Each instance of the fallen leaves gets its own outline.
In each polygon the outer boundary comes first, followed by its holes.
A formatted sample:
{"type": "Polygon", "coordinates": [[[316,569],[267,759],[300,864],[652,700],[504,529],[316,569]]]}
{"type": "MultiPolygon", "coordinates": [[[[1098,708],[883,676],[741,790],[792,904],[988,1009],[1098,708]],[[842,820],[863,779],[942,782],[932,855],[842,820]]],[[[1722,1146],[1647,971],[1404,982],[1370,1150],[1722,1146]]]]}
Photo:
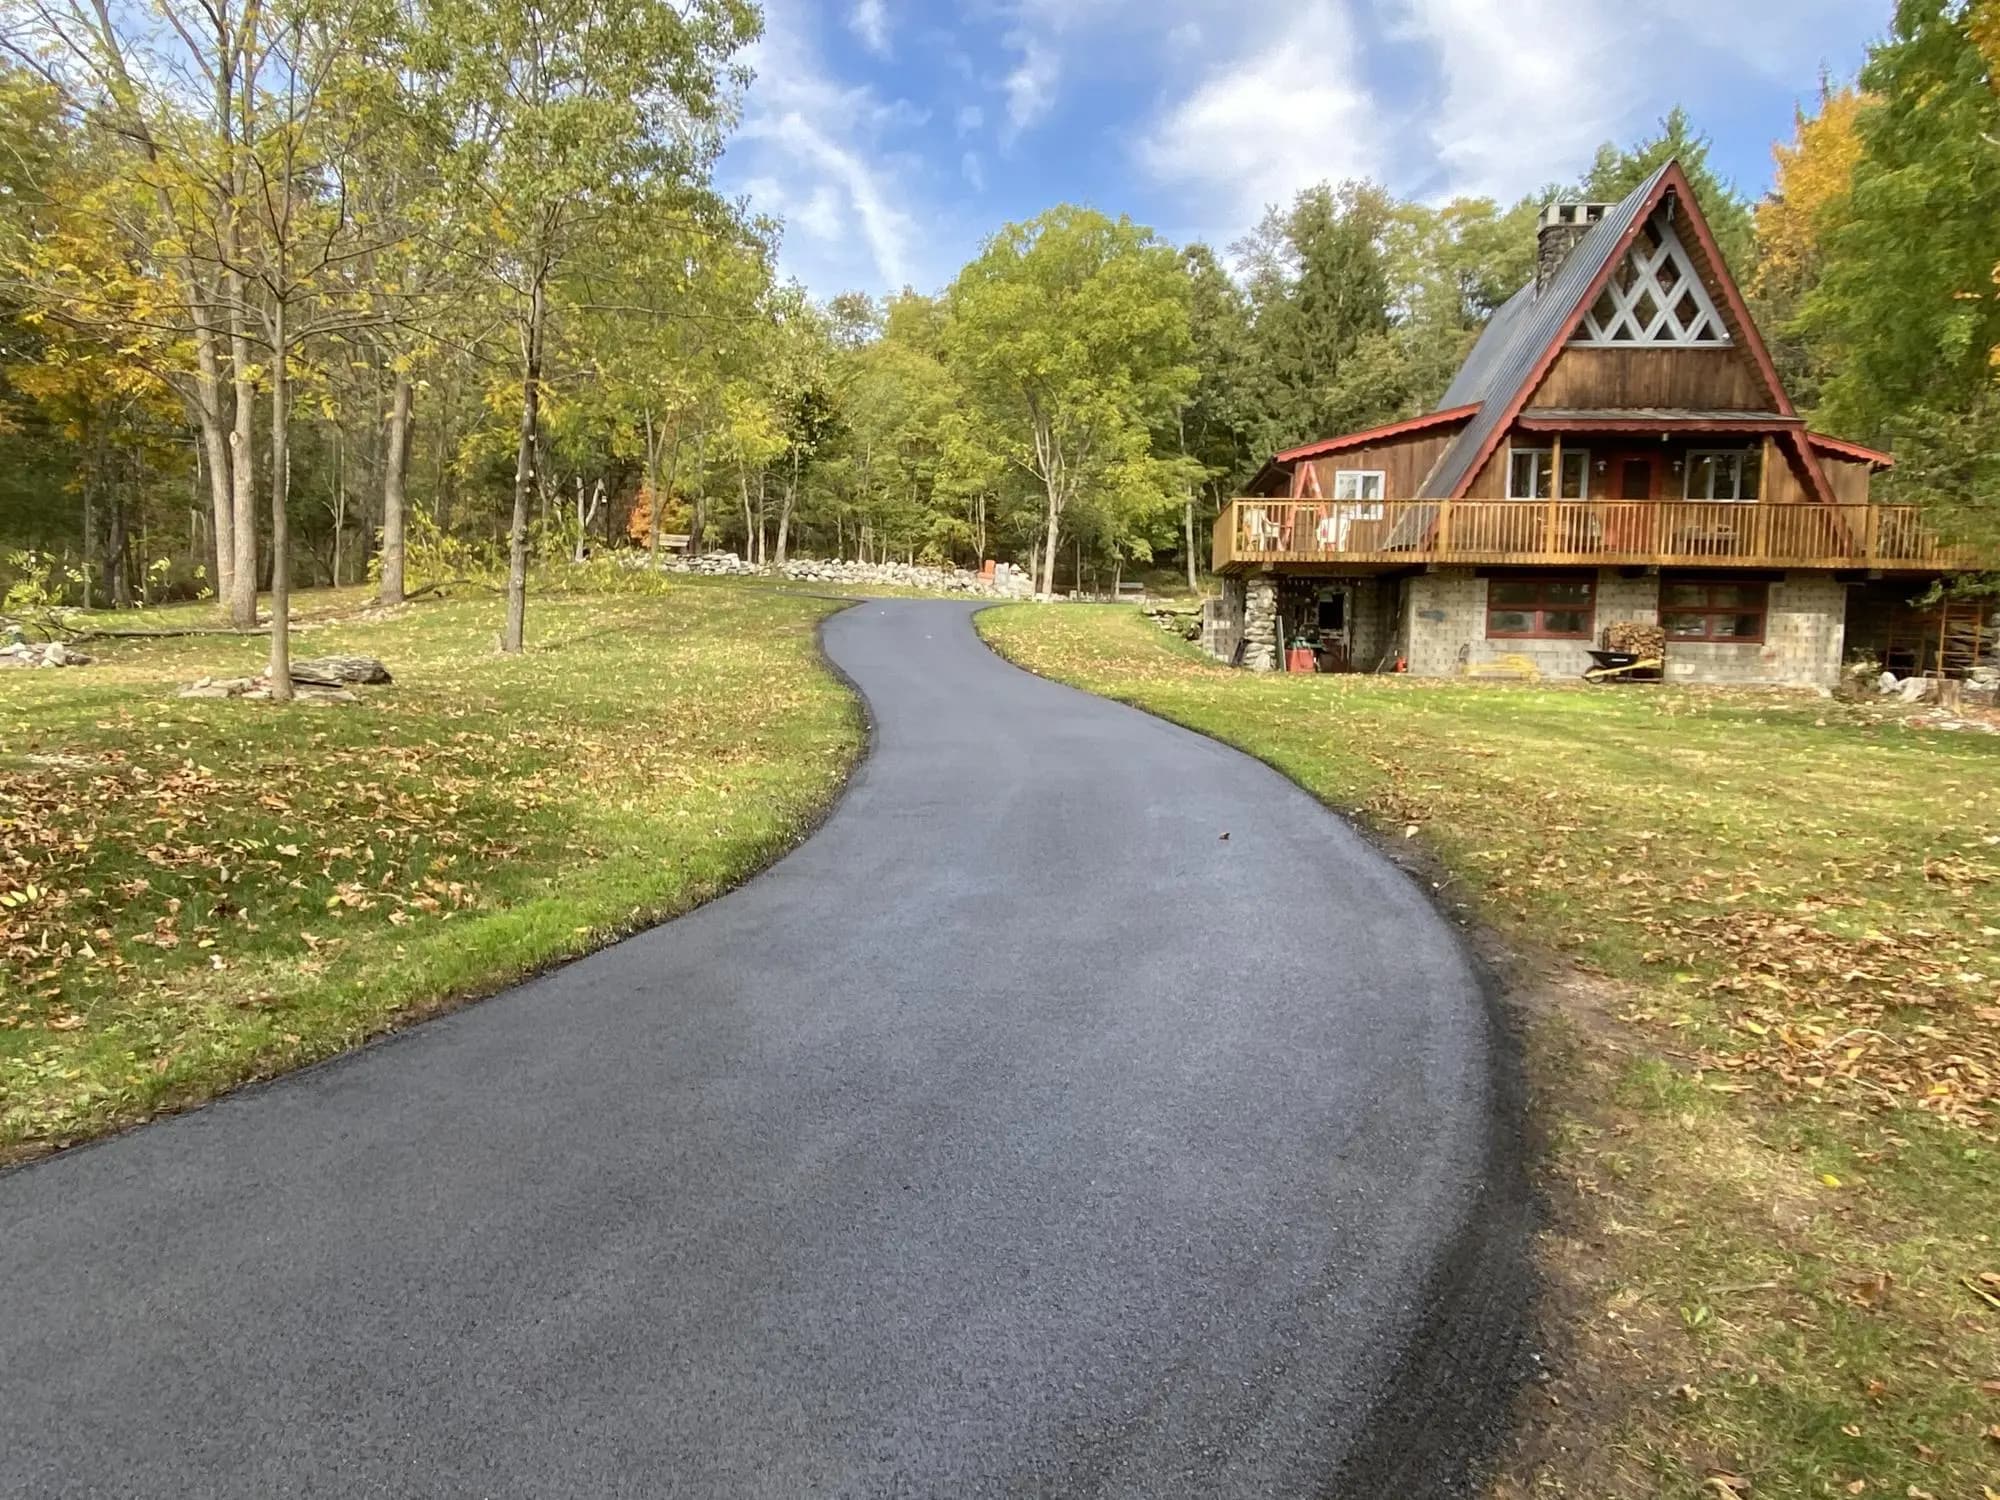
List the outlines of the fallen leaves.
{"type": "Polygon", "coordinates": [[[792,833],[844,769],[857,737],[846,693],[820,670],[813,640],[817,603],[750,590],[626,604],[585,597],[548,604],[549,641],[567,621],[575,640],[516,660],[496,660],[464,622],[482,606],[447,605],[397,618],[392,655],[411,666],[406,692],[364,714],[307,725],[281,714],[244,719],[166,696],[194,670],[183,646],[134,645],[89,685],[121,690],[79,712],[60,698],[20,714],[33,728],[0,750],[0,1155],[17,1141],[69,1139],[166,1098],[189,1099],[275,1066],[349,1045],[439,989],[484,988],[577,947],[568,922],[483,924],[461,941],[456,934],[488,910],[584,905],[588,933],[608,932],[691,899],[792,833]],[[624,854],[620,874],[599,874],[605,848],[624,854]]]}

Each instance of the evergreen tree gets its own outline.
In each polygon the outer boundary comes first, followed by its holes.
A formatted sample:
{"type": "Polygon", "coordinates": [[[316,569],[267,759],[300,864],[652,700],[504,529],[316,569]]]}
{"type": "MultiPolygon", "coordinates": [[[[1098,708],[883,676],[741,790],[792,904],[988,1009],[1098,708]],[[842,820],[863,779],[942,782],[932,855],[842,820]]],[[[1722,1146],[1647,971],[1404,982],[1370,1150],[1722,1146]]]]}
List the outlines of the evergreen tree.
{"type": "Polygon", "coordinates": [[[1722,178],[1709,163],[1711,139],[1696,129],[1684,108],[1676,105],[1659,123],[1658,133],[1624,149],[1608,142],[1602,145],[1580,184],[1586,200],[1612,202],[1622,199],[1667,161],[1678,160],[1732,273],[1740,280],[1748,280],[1754,271],[1756,247],[1750,204],[1730,180],[1722,178]]]}

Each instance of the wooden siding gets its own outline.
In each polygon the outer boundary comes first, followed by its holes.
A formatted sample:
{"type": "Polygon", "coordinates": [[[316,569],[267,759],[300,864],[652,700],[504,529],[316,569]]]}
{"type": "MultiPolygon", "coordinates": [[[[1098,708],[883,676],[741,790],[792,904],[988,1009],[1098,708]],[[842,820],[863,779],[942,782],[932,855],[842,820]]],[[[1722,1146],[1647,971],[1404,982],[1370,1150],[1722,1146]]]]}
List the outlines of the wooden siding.
{"type": "Polygon", "coordinates": [[[1480,470],[1474,475],[1466,490],[1465,499],[1505,499],[1506,495],[1510,441],[1504,439],[1480,470]]]}
{"type": "Polygon", "coordinates": [[[1823,451],[1815,454],[1822,470],[1827,476],[1837,500],[1844,504],[1864,504],[1868,500],[1872,471],[1868,463],[1841,458],[1823,451]]]}
{"type": "Polygon", "coordinates": [[[1769,411],[1777,409],[1753,364],[1739,348],[1615,348],[1567,345],[1529,401],[1527,406],[1591,410],[1640,408],[1729,411],[1769,411]]]}
{"type": "Polygon", "coordinates": [[[1419,433],[1312,459],[1324,497],[1331,498],[1335,495],[1335,474],[1341,470],[1378,470],[1384,473],[1385,500],[1413,498],[1443,451],[1455,439],[1455,431],[1436,433],[1419,433]]]}

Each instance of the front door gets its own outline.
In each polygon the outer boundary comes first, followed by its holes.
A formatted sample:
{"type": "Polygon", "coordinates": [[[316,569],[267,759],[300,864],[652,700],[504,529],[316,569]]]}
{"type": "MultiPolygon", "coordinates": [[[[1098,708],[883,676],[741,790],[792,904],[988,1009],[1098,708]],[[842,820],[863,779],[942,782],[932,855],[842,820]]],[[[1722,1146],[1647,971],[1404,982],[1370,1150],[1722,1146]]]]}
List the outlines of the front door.
{"type": "MultiPolygon", "coordinates": [[[[1660,462],[1658,454],[1647,451],[1608,454],[1608,489],[1599,498],[1618,501],[1651,501],[1656,497],[1660,462]]],[[[1635,506],[1613,505],[1602,510],[1602,543],[1605,551],[1615,553],[1643,551],[1650,533],[1649,516],[1635,506]]]]}
{"type": "Polygon", "coordinates": [[[1615,459],[1616,471],[1613,498],[1624,500],[1651,500],[1656,498],[1659,466],[1659,457],[1654,454],[1621,454],[1615,459]]]}

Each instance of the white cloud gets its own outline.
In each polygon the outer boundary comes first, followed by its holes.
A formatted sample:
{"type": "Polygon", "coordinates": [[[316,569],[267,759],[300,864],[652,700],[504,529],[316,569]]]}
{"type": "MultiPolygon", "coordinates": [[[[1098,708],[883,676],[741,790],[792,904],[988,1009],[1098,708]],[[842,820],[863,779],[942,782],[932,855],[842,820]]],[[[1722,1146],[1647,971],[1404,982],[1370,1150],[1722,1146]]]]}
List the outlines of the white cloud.
{"type": "Polygon", "coordinates": [[[980,129],[984,122],[984,113],[980,106],[973,104],[966,104],[959,107],[956,116],[956,130],[961,136],[971,134],[980,129]]]}
{"type": "Polygon", "coordinates": [[[1507,197],[1550,180],[1573,178],[1588,162],[1594,147],[1615,130],[1633,93],[1633,68],[1646,53],[1630,44],[1630,26],[1613,29],[1607,7],[1597,0],[1515,0],[1503,10],[1484,0],[1401,0],[1407,36],[1425,39],[1436,51],[1442,92],[1424,124],[1447,191],[1507,197]]]}
{"type": "Polygon", "coordinates": [[[1711,103],[1726,108],[1774,80],[1795,79],[1800,94],[1808,94],[1829,42],[1865,33],[1874,0],[1658,0],[1645,8],[1629,8],[1604,0],[1510,0],[1504,8],[1485,0],[1390,0],[1392,29],[1401,40],[1421,40],[1435,56],[1441,93],[1425,125],[1431,167],[1441,174],[1445,193],[1479,193],[1506,198],[1583,172],[1599,144],[1643,132],[1678,99],[1688,103],[1699,125],[1711,103]]]}
{"type": "Polygon", "coordinates": [[[1009,137],[1017,136],[1040,121],[1053,107],[1061,74],[1061,59],[1056,50],[1040,38],[1017,33],[1009,42],[1021,51],[1020,61],[1007,75],[1003,84],[1007,107],[1009,137]]]}
{"type": "Polygon", "coordinates": [[[985,180],[982,162],[978,152],[968,151],[961,156],[961,175],[975,192],[983,192],[985,188],[985,180]]]}
{"type": "Polygon", "coordinates": [[[1292,13],[1280,32],[1209,72],[1193,89],[1152,122],[1138,143],[1138,159],[1151,177],[1202,200],[1206,217],[1230,234],[1250,225],[1267,203],[1287,201],[1298,189],[1318,181],[1380,172],[1384,138],[1378,113],[1362,82],[1367,76],[1353,29],[1343,9],[1332,0],[1315,0],[1292,13]]]}
{"type": "Polygon", "coordinates": [[[849,16],[849,27],[869,51],[881,57],[887,57],[890,53],[889,26],[885,0],[858,0],[849,16]]]}
{"type": "Polygon", "coordinates": [[[895,142],[928,120],[928,111],[904,99],[885,99],[869,85],[851,85],[833,77],[817,42],[822,13],[799,0],[772,0],[766,7],[766,30],[749,59],[757,75],[746,101],[745,117],[725,160],[725,180],[732,178],[758,209],[784,217],[788,227],[783,254],[785,268],[822,294],[857,285],[897,287],[919,275],[917,219],[905,197],[904,165],[895,142]]]}
{"type": "Polygon", "coordinates": [[[824,179],[815,185],[797,221],[810,232],[832,223],[829,239],[841,228],[837,210],[828,211],[823,195],[840,189],[848,198],[880,278],[886,285],[899,286],[911,277],[909,246],[916,230],[913,218],[893,200],[880,174],[856,151],[840,144],[796,109],[775,117],[761,117],[746,122],[742,133],[747,139],[779,144],[797,161],[816,170],[824,179]]]}

